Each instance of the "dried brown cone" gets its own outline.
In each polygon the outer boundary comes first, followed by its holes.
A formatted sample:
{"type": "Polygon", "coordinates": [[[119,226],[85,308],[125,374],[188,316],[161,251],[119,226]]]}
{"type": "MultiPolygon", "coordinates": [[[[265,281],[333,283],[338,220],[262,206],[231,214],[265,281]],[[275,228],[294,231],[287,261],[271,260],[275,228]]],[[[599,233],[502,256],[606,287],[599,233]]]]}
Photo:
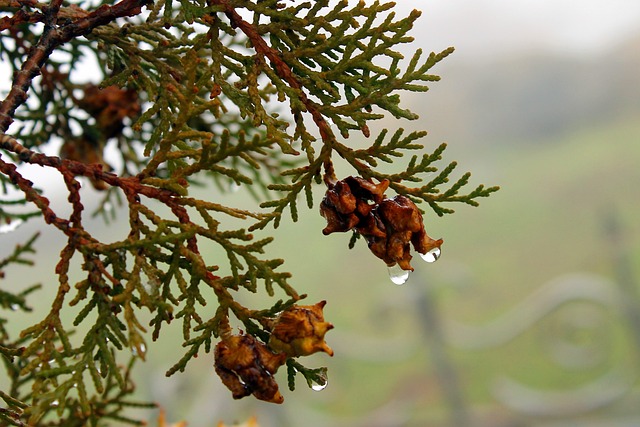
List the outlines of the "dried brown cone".
{"type": "Polygon", "coordinates": [[[321,215],[327,220],[327,225],[323,230],[323,234],[327,235],[336,232],[343,232],[348,231],[356,227],[371,213],[372,209],[384,199],[384,193],[389,185],[389,180],[384,180],[377,184],[365,179],[358,177],[349,176],[349,177],[330,185],[320,206],[321,215]]]}
{"type": "Polygon", "coordinates": [[[343,232],[354,230],[365,238],[372,253],[382,260],[389,266],[398,265],[404,270],[414,271],[411,265],[411,246],[422,255],[432,250],[439,249],[443,239],[435,240],[428,236],[424,228],[422,215],[414,202],[405,196],[399,195],[393,198],[385,198],[384,193],[389,185],[389,180],[384,180],[377,184],[363,178],[350,176],[342,180],[328,184],[328,189],[320,207],[321,215],[328,221],[322,233],[326,235],[336,232],[343,232]]]}
{"type": "Polygon", "coordinates": [[[295,305],[284,311],[277,318],[272,329],[270,339],[268,343],[269,347],[276,352],[292,357],[305,356],[321,351],[333,356],[333,350],[328,346],[324,340],[325,333],[334,327],[324,320],[323,309],[327,301],[321,301],[315,305],[303,306],[295,305]]]}
{"type": "Polygon", "coordinates": [[[269,350],[266,345],[258,341],[252,335],[233,335],[224,338],[216,345],[214,353],[215,361],[215,370],[225,385],[232,393],[233,399],[239,399],[252,394],[258,399],[279,404],[283,402],[285,398],[279,393],[278,385],[273,376],[281,365],[285,364],[287,354],[276,354],[269,350]]]}
{"type": "Polygon", "coordinates": [[[114,85],[102,88],[88,83],[84,90],[84,97],[78,101],[78,106],[84,109],[96,119],[96,124],[106,139],[120,135],[124,127],[123,120],[126,118],[133,118],[140,114],[141,108],[138,99],[138,93],[133,89],[122,89],[114,85]]]}
{"type": "Polygon", "coordinates": [[[371,214],[377,219],[375,229],[359,228],[358,230],[367,240],[371,251],[390,266],[397,264],[404,270],[414,271],[410,263],[412,258],[411,251],[411,243],[417,252],[424,254],[442,245],[443,239],[435,240],[428,236],[424,228],[423,218],[415,203],[405,196],[399,195],[391,199],[384,199],[371,214]],[[384,230],[385,236],[380,235],[380,229],[384,230]]]}

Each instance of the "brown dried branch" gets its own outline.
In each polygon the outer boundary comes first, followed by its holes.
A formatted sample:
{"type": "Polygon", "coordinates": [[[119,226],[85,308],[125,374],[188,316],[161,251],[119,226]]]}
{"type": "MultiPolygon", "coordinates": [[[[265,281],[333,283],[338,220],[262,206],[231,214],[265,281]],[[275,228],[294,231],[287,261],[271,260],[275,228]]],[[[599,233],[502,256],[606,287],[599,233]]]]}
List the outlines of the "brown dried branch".
{"type": "Polygon", "coordinates": [[[3,31],[7,29],[14,28],[19,25],[27,23],[33,23],[42,22],[44,19],[44,15],[39,12],[29,13],[19,8],[13,16],[5,16],[0,19],[0,31],[3,31]]]}
{"type": "Polygon", "coordinates": [[[14,114],[17,108],[27,100],[27,92],[33,79],[40,74],[40,70],[44,65],[53,51],[63,44],[77,37],[90,33],[94,28],[111,23],[117,18],[134,16],[140,13],[142,7],[150,0],[124,0],[112,6],[104,4],[94,11],[61,26],[57,26],[57,17],[60,7],[61,1],[55,0],[52,5],[44,10],[45,29],[36,45],[31,49],[20,71],[16,72],[10,92],[0,106],[0,133],[4,133],[12,123],[14,114]]]}

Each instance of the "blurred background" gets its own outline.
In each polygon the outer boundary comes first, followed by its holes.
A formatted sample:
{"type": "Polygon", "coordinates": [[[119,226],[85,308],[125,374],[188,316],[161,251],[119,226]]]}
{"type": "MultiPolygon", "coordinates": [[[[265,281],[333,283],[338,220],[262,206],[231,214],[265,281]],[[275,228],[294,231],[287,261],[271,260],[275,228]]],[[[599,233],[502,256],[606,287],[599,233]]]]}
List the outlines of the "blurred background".
{"type": "MultiPolygon", "coordinates": [[[[527,426],[640,426],[640,81],[640,3],[635,0],[521,0],[515,3],[501,0],[422,0],[397,2],[397,15],[405,16],[415,7],[423,11],[412,46],[404,46],[409,57],[417,47],[429,52],[455,46],[457,51],[432,71],[443,78],[425,94],[404,94],[404,105],[421,115],[417,122],[385,121],[372,126],[372,136],[381,128],[430,131],[423,143],[430,152],[442,142],[449,143],[443,163],[458,160],[458,175],[472,170],[472,184],[500,185],[502,189],[476,207],[452,206],[457,213],[440,218],[427,211],[424,222],[431,237],[444,239],[442,258],[432,265],[414,260],[416,270],[404,286],[396,286],[389,280],[385,265],[370,254],[363,242],[348,250],[349,235],[322,236],[324,221],[316,210],[301,210],[299,222],[283,221],[268,255],[287,259],[284,267],[294,274],[292,284],[313,303],[326,298],[325,317],[336,326],[326,337],[336,356],[316,355],[301,361],[308,367],[329,366],[329,386],[317,393],[298,380],[296,393],[287,391],[285,372],[276,374],[286,401],[280,407],[249,398],[234,402],[212,369],[212,356],[204,354],[189,364],[186,372],[166,379],[164,372],[181,356],[179,323],[157,343],[151,343],[137,380],[141,399],[152,399],[164,407],[170,420],[186,420],[190,427],[216,426],[221,420],[229,426],[255,415],[261,427],[292,426],[318,427],[527,426]]],[[[49,282],[61,243],[45,235],[52,252],[38,255],[42,269],[29,274],[29,282],[49,282]]],[[[227,195],[229,203],[250,208],[257,204],[243,190],[227,195]]],[[[28,224],[2,238],[4,242],[22,241],[36,226],[28,224]]],[[[95,222],[97,235],[113,233],[115,228],[95,222]]],[[[258,294],[248,302],[259,306],[267,297],[258,294]]],[[[33,302],[47,307],[45,299],[33,302]]],[[[319,187],[316,202],[323,196],[319,187]]]]}

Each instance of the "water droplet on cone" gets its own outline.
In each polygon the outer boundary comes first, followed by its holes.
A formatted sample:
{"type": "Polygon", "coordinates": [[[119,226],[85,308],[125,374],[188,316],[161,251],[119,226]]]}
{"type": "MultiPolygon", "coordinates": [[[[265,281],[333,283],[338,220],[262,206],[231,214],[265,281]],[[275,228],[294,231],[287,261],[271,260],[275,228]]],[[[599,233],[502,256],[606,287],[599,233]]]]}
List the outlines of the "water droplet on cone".
{"type": "Polygon", "coordinates": [[[440,257],[441,253],[441,249],[436,247],[430,250],[424,254],[420,254],[420,257],[425,261],[429,263],[432,263],[436,261],[440,257]]]}
{"type": "Polygon", "coordinates": [[[316,391],[320,391],[324,390],[327,386],[329,381],[325,380],[321,383],[317,382],[312,382],[311,386],[312,390],[316,391]]]}
{"type": "Polygon", "coordinates": [[[397,285],[403,285],[407,281],[409,277],[410,271],[404,270],[397,264],[388,267],[389,276],[392,282],[397,285]]]}

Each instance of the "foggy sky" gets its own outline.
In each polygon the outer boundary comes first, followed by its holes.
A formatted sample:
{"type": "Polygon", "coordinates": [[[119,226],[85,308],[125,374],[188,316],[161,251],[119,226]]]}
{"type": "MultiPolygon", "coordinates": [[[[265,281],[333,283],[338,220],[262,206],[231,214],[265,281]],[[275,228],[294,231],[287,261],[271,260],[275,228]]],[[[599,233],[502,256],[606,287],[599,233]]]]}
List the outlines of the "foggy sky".
{"type": "Polygon", "coordinates": [[[420,46],[427,50],[439,51],[449,46],[456,46],[456,58],[468,58],[486,55],[491,56],[509,54],[523,49],[562,52],[574,55],[595,53],[619,43],[632,36],[640,36],[640,1],[636,0],[427,0],[397,0],[396,10],[400,16],[405,16],[414,8],[424,12],[412,34],[420,46]]]}

